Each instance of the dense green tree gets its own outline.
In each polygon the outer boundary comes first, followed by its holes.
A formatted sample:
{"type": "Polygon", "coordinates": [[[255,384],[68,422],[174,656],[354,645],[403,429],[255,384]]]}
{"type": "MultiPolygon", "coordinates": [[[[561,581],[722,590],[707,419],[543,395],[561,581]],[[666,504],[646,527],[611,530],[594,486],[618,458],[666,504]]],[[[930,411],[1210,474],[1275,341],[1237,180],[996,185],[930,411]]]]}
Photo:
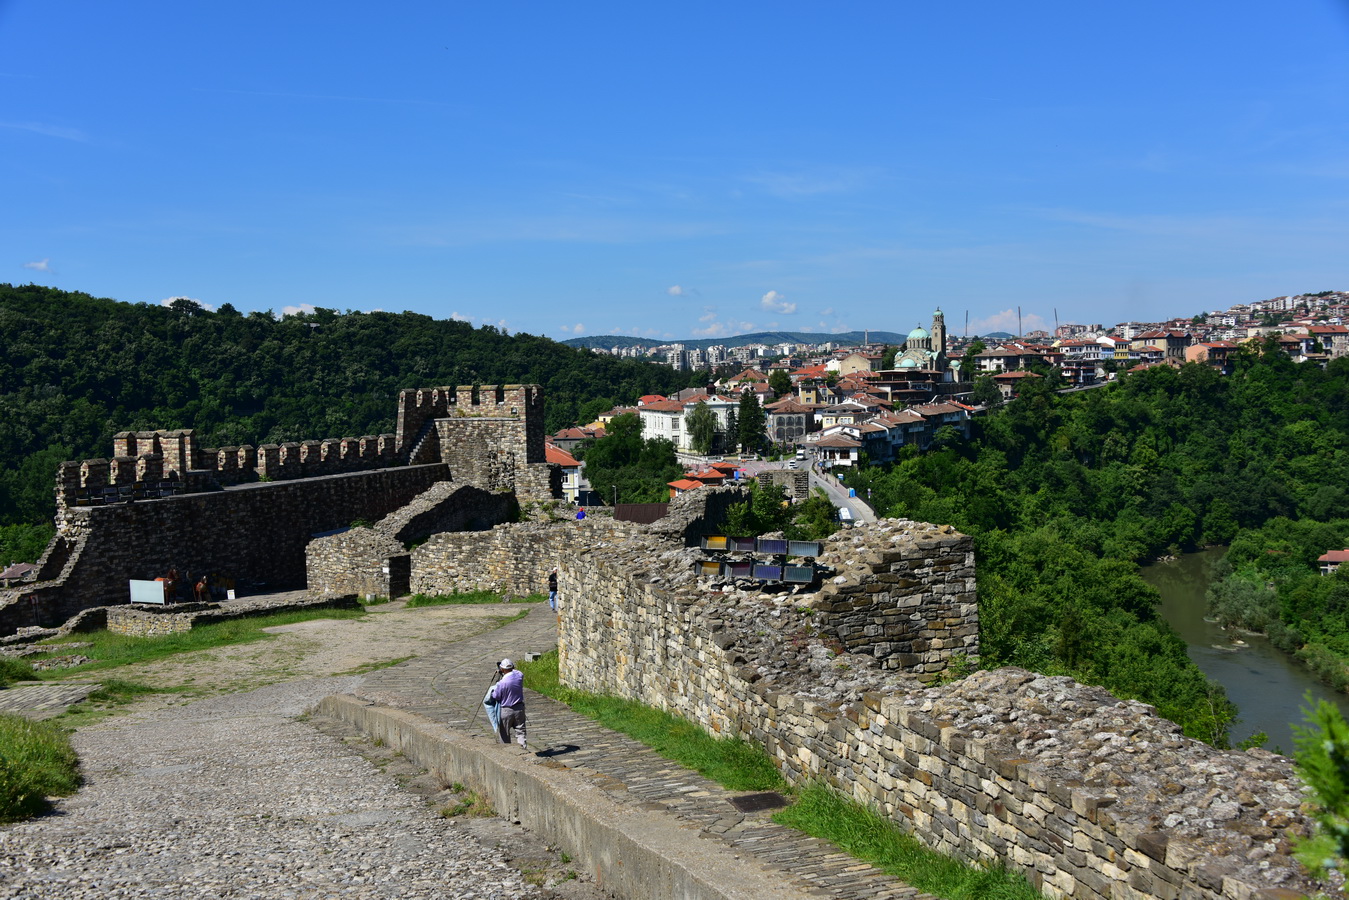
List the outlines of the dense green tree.
{"type": "Polygon", "coordinates": [[[971,382],[975,380],[978,367],[976,358],[979,353],[985,352],[988,348],[982,339],[976,338],[967,348],[961,359],[959,371],[961,380],[967,382],[971,382]]]}
{"type": "Polygon", "coordinates": [[[850,473],[849,485],[871,491],[871,502],[881,514],[952,524],[978,540],[982,661],[1068,674],[1156,705],[1192,735],[1221,744],[1231,708],[1189,662],[1178,639],[1157,615],[1133,564],[1159,554],[1230,540],[1234,575],[1247,581],[1222,588],[1224,620],[1266,626],[1275,643],[1293,650],[1330,684],[1349,684],[1349,672],[1339,660],[1349,658],[1349,587],[1315,574],[1314,560],[1327,549],[1349,546],[1349,530],[1337,492],[1349,483],[1349,362],[1338,360],[1325,367],[1293,363],[1276,349],[1234,353],[1235,374],[1224,378],[1205,366],[1159,367],[1122,376],[1118,382],[1092,391],[1059,396],[1042,378],[1028,383],[1018,397],[978,419],[976,441],[946,444],[927,454],[904,453],[895,465],[850,473]]]}
{"type": "Polygon", "coordinates": [[[678,373],[666,366],[574,349],[548,339],[409,313],[315,311],[279,319],[264,311],[243,315],[226,303],[215,313],[184,297],[170,305],[130,304],[36,286],[0,285],[0,477],[0,524],[49,524],[53,513],[53,474],[60,460],[107,457],[115,431],[192,427],[205,447],[390,432],[393,428],[398,390],[436,385],[538,383],[546,389],[547,431],[553,431],[648,393],[668,394],[702,380],[702,373],[678,373]]]}
{"type": "Polygon", "coordinates": [[[746,391],[741,394],[736,415],[737,426],[736,437],[741,449],[748,452],[757,452],[767,444],[766,423],[766,414],[752,391],[746,391]]]}
{"type": "Polygon", "coordinates": [[[981,375],[975,381],[969,399],[972,404],[984,406],[998,406],[1004,398],[990,375],[981,375]]]}
{"type": "Polygon", "coordinates": [[[704,455],[710,453],[716,436],[717,422],[716,417],[705,401],[700,400],[686,417],[686,428],[691,440],[693,449],[696,453],[704,455]]]}
{"type": "Polygon", "coordinates": [[[668,498],[668,483],[678,478],[681,472],[671,441],[660,438],[643,440],[640,418],[636,414],[628,413],[614,417],[609,423],[604,437],[578,445],[575,455],[585,463],[586,475],[596,493],[606,502],[632,503],[659,502],[668,498]]]}
{"type": "Polygon", "coordinates": [[[769,386],[774,392],[775,396],[779,398],[792,392],[792,383],[790,375],[783,369],[776,369],[769,375],[769,386]]]}

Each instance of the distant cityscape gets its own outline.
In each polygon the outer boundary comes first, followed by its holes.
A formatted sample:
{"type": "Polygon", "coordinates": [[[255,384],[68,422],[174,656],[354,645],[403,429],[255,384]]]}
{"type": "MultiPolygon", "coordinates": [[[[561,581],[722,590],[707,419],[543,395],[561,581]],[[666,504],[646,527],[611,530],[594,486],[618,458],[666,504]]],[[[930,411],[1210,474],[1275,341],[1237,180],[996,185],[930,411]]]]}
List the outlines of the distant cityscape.
{"type": "MultiPolygon", "coordinates": [[[[1017,336],[1003,332],[966,336],[946,335],[944,354],[957,357],[976,341],[982,341],[989,356],[980,357],[978,373],[952,372],[963,381],[975,374],[1018,370],[1035,357],[1061,368],[1074,383],[1090,383],[1109,374],[1100,364],[1108,360],[1131,365],[1187,360],[1186,349],[1208,345],[1203,357],[1210,361],[1244,341],[1276,334],[1294,357],[1337,357],[1346,351],[1349,292],[1327,291],[1238,304],[1223,310],[1153,322],[1127,321],[1112,325],[1064,323],[1051,332],[1039,328],[1017,336]]],[[[794,340],[782,333],[773,333],[782,340],[763,340],[761,334],[727,338],[710,346],[705,339],[660,343],[631,338],[615,338],[611,346],[602,346],[603,338],[573,339],[565,343],[624,358],[654,359],[681,371],[714,371],[722,367],[778,360],[799,368],[824,364],[828,370],[842,372],[841,362],[853,353],[881,353],[886,346],[902,348],[908,338],[892,332],[875,331],[834,335],[796,335],[820,340],[794,340]]]]}

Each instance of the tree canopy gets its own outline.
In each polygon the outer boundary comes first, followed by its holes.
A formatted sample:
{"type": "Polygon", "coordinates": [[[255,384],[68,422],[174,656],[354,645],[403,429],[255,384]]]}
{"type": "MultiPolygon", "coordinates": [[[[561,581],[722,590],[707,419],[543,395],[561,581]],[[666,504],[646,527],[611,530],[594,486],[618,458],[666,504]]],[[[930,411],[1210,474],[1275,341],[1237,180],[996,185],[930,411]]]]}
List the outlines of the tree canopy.
{"type": "Polygon", "coordinates": [[[549,432],[599,414],[616,400],[631,403],[645,393],[669,394],[702,380],[702,373],[680,373],[667,366],[575,349],[549,339],[412,313],[315,311],[279,317],[262,311],[243,315],[227,303],[214,312],[182,297],[168,306],[126,303],[32,285],[0,284],[0,495],[0,525],[47,525],[53,514],[53,476],[60,460],[107,457],[114,432],[193,427],[205,447],[384,433],[393,430],[398,390],[436,385],[534,383],[544,386],[549,432]]]}

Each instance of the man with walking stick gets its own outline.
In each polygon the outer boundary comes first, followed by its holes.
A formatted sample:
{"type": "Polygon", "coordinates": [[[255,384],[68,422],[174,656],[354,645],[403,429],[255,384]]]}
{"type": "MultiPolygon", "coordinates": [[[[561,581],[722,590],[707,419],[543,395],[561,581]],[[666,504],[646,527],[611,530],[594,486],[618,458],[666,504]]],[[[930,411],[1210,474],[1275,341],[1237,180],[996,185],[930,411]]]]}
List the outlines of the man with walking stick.
{"type": "Polygon", "coordinates": [[[510,733],[513,728],[516,733],[516,741],[522,747],[526,747],[526,721],[523,688],[523,675],[515,667],[513,661],[508,658],[498,662],[498,673],[501,679],[489,690],[487,699],[494,700],[499,711],[499,720],[497,724],[497,734],[502,743],[510,743],[510,733]]]}

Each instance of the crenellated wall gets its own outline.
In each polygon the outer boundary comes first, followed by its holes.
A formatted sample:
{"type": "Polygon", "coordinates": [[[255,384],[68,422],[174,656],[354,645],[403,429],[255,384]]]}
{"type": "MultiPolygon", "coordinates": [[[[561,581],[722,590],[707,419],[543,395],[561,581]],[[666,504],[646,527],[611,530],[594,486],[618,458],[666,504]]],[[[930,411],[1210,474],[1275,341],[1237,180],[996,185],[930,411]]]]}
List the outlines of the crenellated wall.
{"type": "Polygon", "coordinates": [[[113,458],[60,463],[57,474],[56,497],[58,525],[66,509],[151,499],[260,481],[317,477],[389,467],[397,462],[393,434],[305,442],[217,448],[199,448],[192,429],[172,431],[122,432],[113,436],[113,458]]]}
{"type": "MultiPolygon", "coordinates": [[[[49,579],[0,592],[0,635],[28,626],[54,627],[87,607],[127,603],[129,579],[154,579],[176,566],[180,573],[218,572],[244,583],[265,584],[270,588],[302,587],[305,582],[305,548],[316,533],[347,527],[355,520],[376,521],[403,506],[448,475],[443,463],[248,485],[146,501],[69,510],[48,555],[65,556],[61,571],[49,579]],[[54,548],[59,543],[68,548],[58,553],[54,548]]],[[[56,566],[42,569],[44,578],[56,566]]]]}

